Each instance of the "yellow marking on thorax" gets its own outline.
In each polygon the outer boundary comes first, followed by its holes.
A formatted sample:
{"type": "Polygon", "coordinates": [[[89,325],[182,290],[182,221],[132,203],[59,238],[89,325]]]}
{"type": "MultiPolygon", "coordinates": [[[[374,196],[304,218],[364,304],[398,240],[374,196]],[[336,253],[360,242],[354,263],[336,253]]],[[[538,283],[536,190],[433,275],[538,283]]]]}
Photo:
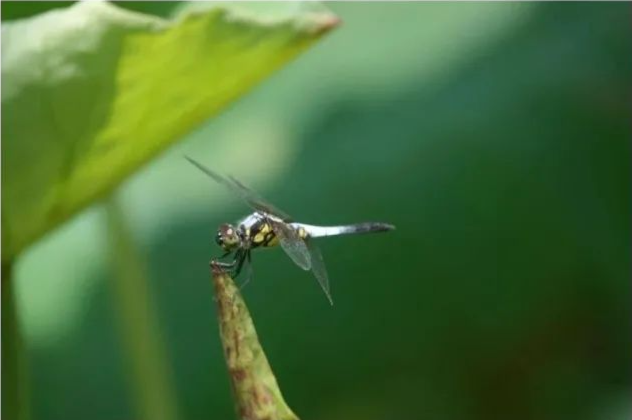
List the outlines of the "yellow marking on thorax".
{"type": "Polygon", "coordinates": [[[252,239],[252,243],[256,245],[259,245],[263,243],[265,239],[265,235],[260,232],[259,231],[252,239]]]}
{"type": "Polygon", "coordinates": [[[278,245],[279,239],[278,241],[278,237],[273,233],[275,232],[271,232],[271,235],[273,235],[272,239],[267,243],[266,247],[272,247],[278,245]]]}
{"type": "Polygon", "coordinates": [[[264,223],[260,225],[259,232],[260,233],[266,234],[272,230],[270,224],[266,223],[264,223]]]}
{"type": "Polygon", "coordinates": [[[308,233],[307,232],[303,227],[299,227],[298,229],[298,233],[301,239],[306,239],[308,237],[308,233]]]}
{"type": "Polygon", "coordinates": [[[257,231],[252,239],[252,244],[256,246],[262,246],[260,245],[269,246],[274,246],[278,241],[269,223],[262,223],[257,227],[257,231]]]}
{"type": "MultiPolygon", "coordinates": [[[[251,241],[254,246],[258,246],[273,247],[279,245],[279,240],[278,238],[272,229],[271,225],[267,223],[261,223],[257,228],[256,232],[252,238],[251,241]]],[[[298,234],[301,239],[305,239],[309,236],[307,231],[304,228],[300,227],[296,230],[298,234]]],[[[247,231],[247,234],[250,235],[250,231],[247,231]]]]}

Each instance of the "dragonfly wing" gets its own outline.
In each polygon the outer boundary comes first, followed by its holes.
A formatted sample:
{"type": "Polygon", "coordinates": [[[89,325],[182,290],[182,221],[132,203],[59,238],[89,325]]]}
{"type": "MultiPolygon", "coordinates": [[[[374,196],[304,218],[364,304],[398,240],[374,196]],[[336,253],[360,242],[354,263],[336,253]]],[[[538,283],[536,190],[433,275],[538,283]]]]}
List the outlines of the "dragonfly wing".
{"type": "Polygon", "coordinates": [[[281,246],[288,256],[300,267],[305,270],[310,270],[312,266],[310,253],[305,242],[292,227],[282,222],[270,220],[271,225],[279,240],[281,246]]]}
{"type": "Polygon", "coordinates": [[[215,172],[193,159],[187,156],[185,157],[188,161],[199,169],[218,183],[223,185],[228,188],[234,191],[239,193],[239,192],[230,180],[215,172]]]}
{"type": "Polygon", "coordinates": [[[310,255],[312,266],[312,271],[326,295],[331,305],[333,305],[333,301],[331,296],[328,275],[322,255],[322,254],[319,248],[314,242],[313,240],[309,239],[306,242],[310,255]]]}
{"type": "Polygon", "coordinates": [[[187,160],[215,181],[237,194],[251,207],[256,210],[277,216],[281,219],[289,221],[291,217],[266,201],[256,193],[248,188],[239,181],[233,177],[225,177],[213,171],[204,165],[189,157],[185,156],[187,160]]]}
{"type": "Polygon", "coordinates": [[[291,217],[286,213],[279,209],[275,206],[265,200],[259,195],[244,185],[234,177],[229,176],[229,179],[237,189],[243,199],[254,209],[276,216],[285,221],[290,221],[291,217]]]}
{"type": "Polygon", "coordinates": [[[253,270],[252,266],[250,250],[248,252],[247,250],[244,260],[243,265],[245,273],[245,278],[243,278],[242,282],[239,287],[240,291],[241,290],[249,283],[253,276],[253,270]]]}

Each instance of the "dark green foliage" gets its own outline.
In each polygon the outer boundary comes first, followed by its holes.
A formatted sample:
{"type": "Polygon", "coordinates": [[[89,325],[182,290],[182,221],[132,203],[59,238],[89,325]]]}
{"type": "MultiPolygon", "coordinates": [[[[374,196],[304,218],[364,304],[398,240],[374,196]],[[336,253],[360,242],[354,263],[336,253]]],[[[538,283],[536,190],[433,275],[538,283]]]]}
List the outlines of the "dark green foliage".
{"type": "MultiPolygon", "coordinates": [[[[320,241],[329,271],[336,305],[332,311],[309,274],[295,268],[279,249],[254,255],[255,276],[243,293],[285,396],[302,419],[446,419],[586,420],[626,418],[629,413],[631,355],[630,270],[630,116],[632,63],[629,4],[540,4],[470,5],[481,14],[523,7],[525,13],[483,45],[460,52],[467,57],[437,69],[431,77],[422,71],[443,55],[402,58],[396,52],[410,45],[439,43],[451,36],[442,53],[475,38],[482,27],[460,32],[428,18],[461,13],[463,5],[335,4],[333,8],[345,22],[341,30],[238,106],[197,137],[217,144],[220,130],[234,134],[258,116],[276,117],[294,137],[292,163],[261,193],[306,223],[344,223],[371,219],[391,222],[399,228],[392,234],[320,241]],[[433,22],[439,26],[431,40],[420,36],[433,22]],[[396,48],[385,41],[397,36],[403,41],[396,48]]],[[[204,182],[178,154],[168,156],[183,175],[172,181],[181,190],[190,185],[213,198],[211,216],[165,221],[147,243],[150,271],[184,418],[233,418],[233,407],[216,327],[207,260],[218,252],[211,242],[215,226],[248,211],[204,182]]],[[[130,417],[119,345],[114,334],[105,283],[110,275],[104,269],[86,297],[90,303],[79,326],[52,348],[33,348],[35,419],[78,418],[105,419],[130,417]]],[[[237,149],[224,164],[247,184],[256,184],[265,171],[247,172],[257,159],[274,159],[280,151],[271,147],[237,149]]],[[[171,194],[176,201],[183,197],[162,185],[150,194],[171,194]]],[[[193,155],[209,162],[221,147],[209,146],[207,156],[193,155]]],[[[253,130],[254,144],[265,135],[253,130]]]]}

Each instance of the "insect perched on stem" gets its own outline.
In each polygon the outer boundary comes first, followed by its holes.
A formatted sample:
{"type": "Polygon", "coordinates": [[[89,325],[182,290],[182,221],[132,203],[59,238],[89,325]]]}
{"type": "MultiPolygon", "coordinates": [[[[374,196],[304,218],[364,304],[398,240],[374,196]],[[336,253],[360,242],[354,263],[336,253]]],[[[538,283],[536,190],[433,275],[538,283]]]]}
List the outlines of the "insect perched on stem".
{"type": "Polygon", "coordinates": [[[321,252],[312,239],[322,237],[388,231],[396,228],[391,224],[376,222],[369,222],[338,226],[317,226],[293,222],[291,217],[263,199],[236,179],[230,176],[226,177],[218,174],[190,157],[185,156],[187,160],[214,180],[240,196],[244,202],[255,211],[235,224],[221,224],[214,240],[225,252],[221,259],[232,255],[233,259],[230,263],[218,263],[221,267],[231,270],[231,274],[236,278],[245,266],[249,274],[244,284],[251,279],[251,253],[252,249],[271,247],[279,245],[294,262],[298,266],[305,270],[311,270],[333,306],[328,276],[321,252]]]}

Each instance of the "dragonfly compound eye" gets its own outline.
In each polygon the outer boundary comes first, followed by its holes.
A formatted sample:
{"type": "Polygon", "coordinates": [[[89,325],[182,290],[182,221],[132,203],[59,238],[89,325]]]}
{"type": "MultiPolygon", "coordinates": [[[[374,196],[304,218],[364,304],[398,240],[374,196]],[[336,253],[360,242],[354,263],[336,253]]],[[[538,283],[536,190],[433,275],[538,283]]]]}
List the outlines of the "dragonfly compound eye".
{"type": "Polygon", "coordinates": [[[236,230],[233,226],[228,224],[225,224],[220,226],[217,234],[216,241],[222,248],[226,250],[230,250],[240,245],[239,237],[236,230]]]}
{"type": "Polygon", "coordinates": [[[215,242],[221,247],[223,247],[223,239],[221,234],[222,233],[218,231],[215,237],[215,242]]]}

